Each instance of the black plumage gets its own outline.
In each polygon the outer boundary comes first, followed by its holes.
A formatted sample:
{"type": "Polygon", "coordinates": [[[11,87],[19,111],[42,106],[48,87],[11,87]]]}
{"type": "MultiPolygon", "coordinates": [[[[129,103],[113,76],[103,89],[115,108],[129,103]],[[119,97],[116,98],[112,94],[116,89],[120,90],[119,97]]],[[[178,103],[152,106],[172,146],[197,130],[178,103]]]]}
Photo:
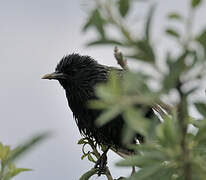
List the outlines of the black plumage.
{"type": "MultiPolygon", "coordinates": [[[[112,69],[111,67],[105,66],[100,64],[89,56],[81,56],[77,54],[72,54],[62,58],[58,64],[56,68],[54,73],[45,75],[42,79],[56,79],[61,84],[65,91],[69,106],[72,111],[78,127],[81,134],[85,136],[90,138],[94,138],[98,144],[108,145],[116,149],[120,148],[123,149],[125,148],[122,142],[122,133],[125,123],[121,115],[118,116],[114,119],[105,125],[101,127],[96,127],[95,121],[102,111],[88,108],[87,103],[90,100],[98,99],[95,95],[95,85],[106,81],[112,69]]],[[[143,140],[143,136],[137,133],[134,137],[133,142],[135,142],[136,137],[141,143],[143,140]]],[[[145,115],[145,116],[149,117],[153,112],[151,108],[149,108],[145,115]]],[[[121,75],[123,73],[125,72],[121,69],[117,69],[121,75]]]]}

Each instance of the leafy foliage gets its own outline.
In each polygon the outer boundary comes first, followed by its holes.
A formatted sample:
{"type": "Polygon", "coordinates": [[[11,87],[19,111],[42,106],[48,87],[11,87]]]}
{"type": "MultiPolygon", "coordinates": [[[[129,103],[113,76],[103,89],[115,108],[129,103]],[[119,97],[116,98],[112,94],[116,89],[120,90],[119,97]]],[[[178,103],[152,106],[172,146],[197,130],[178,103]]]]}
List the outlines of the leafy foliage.
{"type": "Polygon", "coordinates": [[[123,15],[123,17],[126,16],[127,12],[128,13],[130,6],[130,0],[119,0],[119,11],[122,17],[123,15]]]}
{"type": "Polygon", "coordinates": [[[181,20],[182,18],[182,16],[178,13],[170,13],[168,16],[169,19],[171,20],[175,19],[173,20],[181,20]]]}
{"type": "MultiPolygon", "coordinates": [[[[107,83],[98,85],[96,89],[96,94],[99,99],[89,103],[90,107],[103,110],[103,112],[96,121],[97,125],[101,126],[110,121],[117,115],[122,114],[126,125],[122,141],[135,151],[135,155],[127,158],[117,163],[118,166],[137,166],[139,170],[126,179],[132,180],[136,179],[146,180],[155,179],[159,180],[182,179],[188,180],[205,179],[206,175],[206,110],[206,101],[200,102],[196,100],[190,101],[191,95],[195,95],[197,90],[201,90],[200,85],[205,79],[206,57],[206,29],[204,29],[198,34],[192,34],[193,22],[193,17],[201,4],[202,0],[190,0],[189,15],[186,16],[178,12],[172,12],[167,15],[168,22],[173,22],[170,26],[165,28],[166,37],[172,37],[178,45],[178,54],[168,49],[165,53],[164,61],[167,67],[167,71],[160,70],[159,61],[157,61],[158,53],[153,42],[152,35],[152,21],[154,17],[155,6],[150,6],[146,20],[143,25],[143,31],[140,36],[131,30],[128,24],[128,20],[133,9],[133,3],[138,3],[138,1],[121,0],[117,1],[114,0],[104,1],[98,1],[98,5],[91,10],[92,13],[98,10],[102,17],[98,19],[104,32],[97,28],[97,34],[102,35],[99,39],[88,44],[91,45],[117,45],[123,47],[124,51],[119,58],[125,61],[125,56],[129,59],[134,59],[137,64],[143,63],[152,68],[158,75],[153,74],[153,70],[149,73],[142,70],[131,71],[127,68],[123,67],[116,55],[115,58],[125,71],[123,77],[119,78],[116,71],[112,72],[107,83]],[[132,136],[136,132],[143,134],[146,138],[145,144],[128,145],[132,136]],[[144,117],[146,105],[152,107],[162,122],[155,115],[150,120],[144,117]],[[169,106],[162,97],[169,97],[170,92],[174,92],[178,95],[176,103],[169,106]],[[190,106],[193,105],[202,116],[201,120],[190,116],[190,106]],[[115,40],[109,36],[108,25],[112,25],[119,35],[115,40]],[[172,25],[176,22],[185,28],[185,32],[180,31],[176,26],[172,25]],[[154,89],[150,84],[151,80],[159,85],[159,89],[154,89]],[[198,82],[192,87],[187,85],[194,82],[198,82]],[[193,126],[195,130],[191,132],[188,128],[193,126]]],[[[96,24],[87,22],[85,31],[96,24]]],[[[87,153],[82,156],[91,156],[91,153],[87,153]]],[[[88,143],[81,140],[83,144],[88,143]]],[[[92,161],[91,157],[87,158],[92,161]]],[[[90,171],[94,172],[95,168],[90,171]]],[[[89,19],[95,18],[91,16],[89,19]]]]}
{"type": "Polygon", "coordinates": [[[23,155],[29,150],[33,148],[33,146],[37,144],[41,141],[45,139],[48,135],[48,133],[44,133],[46,134],[40,134],[30,139],[26,142],[21,145],[18,146],[13,149],[11,149],[11,147],[7,145],[3,145],[0,141],[0,159],[1,165],[0,176],[0,180],[9,180],[16,176],[17,175],[22,172],[29,171],[31,171],[31,169],[23,168],[17,168],[14,163],[14,161],[23,155]]]}

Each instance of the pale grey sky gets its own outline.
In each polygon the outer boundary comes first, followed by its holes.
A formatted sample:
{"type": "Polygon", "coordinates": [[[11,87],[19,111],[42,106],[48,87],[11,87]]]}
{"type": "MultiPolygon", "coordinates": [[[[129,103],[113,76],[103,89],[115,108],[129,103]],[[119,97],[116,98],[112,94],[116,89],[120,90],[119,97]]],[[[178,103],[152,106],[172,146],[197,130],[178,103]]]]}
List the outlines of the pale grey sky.
{"type": "MultiPolygon", "coordinates": [[[[49,130],[54,132],[55,136],[38,146],[17,163],[20,166],[34,169],[34,171],[25,173],[16,177],[15,180],[31,180],[44,179],[54,180],[61,179],[76,180],[93,165],[86,160],[80,160],[81,152],[81,146],[76,144],[80,136],[71,112],[68,108],[64,92],[58,83],[54,81],[42,81],[40,76],[53,71],[57,63],[63,55],[75,52],[92,56],[102,63],[109,65],[115,65],[113,58],[112,48],[101,47],[97,48],[95,47],[85,48],[84,45],[89,38],[94,36],[91,32],[87,35],[81,33],[81,28],[86,16],[84,9],[85,0],[0,0],[0,83],[0,117],[1,121],[0,132],[0,141],[7,144],[15,145],[36,133],[49,130]]],[[[159,0],[157,3],[156,17],[154,30],[155,36],[155,40],[159,45],[163,47],[162,40],[162,28],[165,24],[165,18],[166,12],[176,10],[186,12],[186,2],[189,0],[159,0]]],[[[109,162],[112,166],[112,173],[116,177],[130,173],[129,169],[118,169],[112,165],[121,158],[110,152],[109,157],[109,162]]],[[[200,26],[198,24],[205,23],[205,6],[198,11],[198,16],[197,31],[200,26]]],[[[143,11],[147,6],[137,6],[137,13],[143,11]]]]}

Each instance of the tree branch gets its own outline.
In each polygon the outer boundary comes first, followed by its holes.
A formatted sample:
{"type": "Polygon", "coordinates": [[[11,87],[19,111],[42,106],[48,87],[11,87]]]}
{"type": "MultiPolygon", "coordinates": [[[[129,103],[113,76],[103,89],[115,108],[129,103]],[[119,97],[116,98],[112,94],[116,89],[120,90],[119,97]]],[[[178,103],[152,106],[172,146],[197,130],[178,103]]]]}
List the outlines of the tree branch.
{"type": "Polygon", "coordinates": [[[181,89],[182,83],[179,81],[177,88],[178,91],[180,96],[180,101],[178,107],[178,120],[180,125],[181,131],[181,140],[182,156],[183,154],[182,158],[183,162],[184,174],[185,180],[191,180],[192,178],[192,174],[190,160],[190,152],[188,148],[187,139],[187,109],[186,98],[184,94],[181,89]]]}

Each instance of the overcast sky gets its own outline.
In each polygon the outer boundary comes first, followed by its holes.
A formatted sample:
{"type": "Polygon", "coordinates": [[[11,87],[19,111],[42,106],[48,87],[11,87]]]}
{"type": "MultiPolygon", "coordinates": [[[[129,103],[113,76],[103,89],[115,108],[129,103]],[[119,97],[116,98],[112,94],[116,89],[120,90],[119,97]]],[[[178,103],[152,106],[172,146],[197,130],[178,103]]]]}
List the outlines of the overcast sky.
{"type": "MultiPolygon", "coordinates": [[[[63,89],[60,86],[56,81],[49,81],[41,80],[42,75],[53,71],[57,63],[63,55],[75,52],[92,56],[101,63],[109,65],[115,65],[113,58],[112,48],[101,47],[97,48],[95,47],[85,48],[84,44],[89,39],[95,36],[92,32],[87,35],[81,33],[81,28],[86,16],[84,4],[87,0],[0,0],[0,117],[1,121],[0,132],[0,141],[10,145],[16,145],[34,134],[39,132],[50,131],[54,132],[54,136],[50,139],[36,147],[17,163],[20,166],[35,169],[31,172],[23,173],[15,178],[17,180],[33,180],[50,179],[48,180],[67,179],[76,180],[93,165],[86,160],[80,160],[81,152],[81,146],[77,142],[80,136],[74,120],[67,104],[63,89]]],[[[156,17],[154,31],[157,44],[158,42],[161,48],[162,28],[165,24],[165,16],[167,12],[175,10],[186,12],[187,0],[159,0],[157,2],[156,17]]],[[[120,158],[111,152],[109,155],[109,163],[112,167],[112,173],[116,178],[120,175],[126,175],[130,173],[130,169],[118,169],[113,166],[120,158]]],[[[197,30],[201,28],[200,24],[205,23],[206,14],[204,5],[198,12],[197,24],[197,30]]],[[[147,6],[139,5],[136,11],[141,14],[147,6]]],[[[105,179],[104,177],[99,179],[105,179]]]]}

